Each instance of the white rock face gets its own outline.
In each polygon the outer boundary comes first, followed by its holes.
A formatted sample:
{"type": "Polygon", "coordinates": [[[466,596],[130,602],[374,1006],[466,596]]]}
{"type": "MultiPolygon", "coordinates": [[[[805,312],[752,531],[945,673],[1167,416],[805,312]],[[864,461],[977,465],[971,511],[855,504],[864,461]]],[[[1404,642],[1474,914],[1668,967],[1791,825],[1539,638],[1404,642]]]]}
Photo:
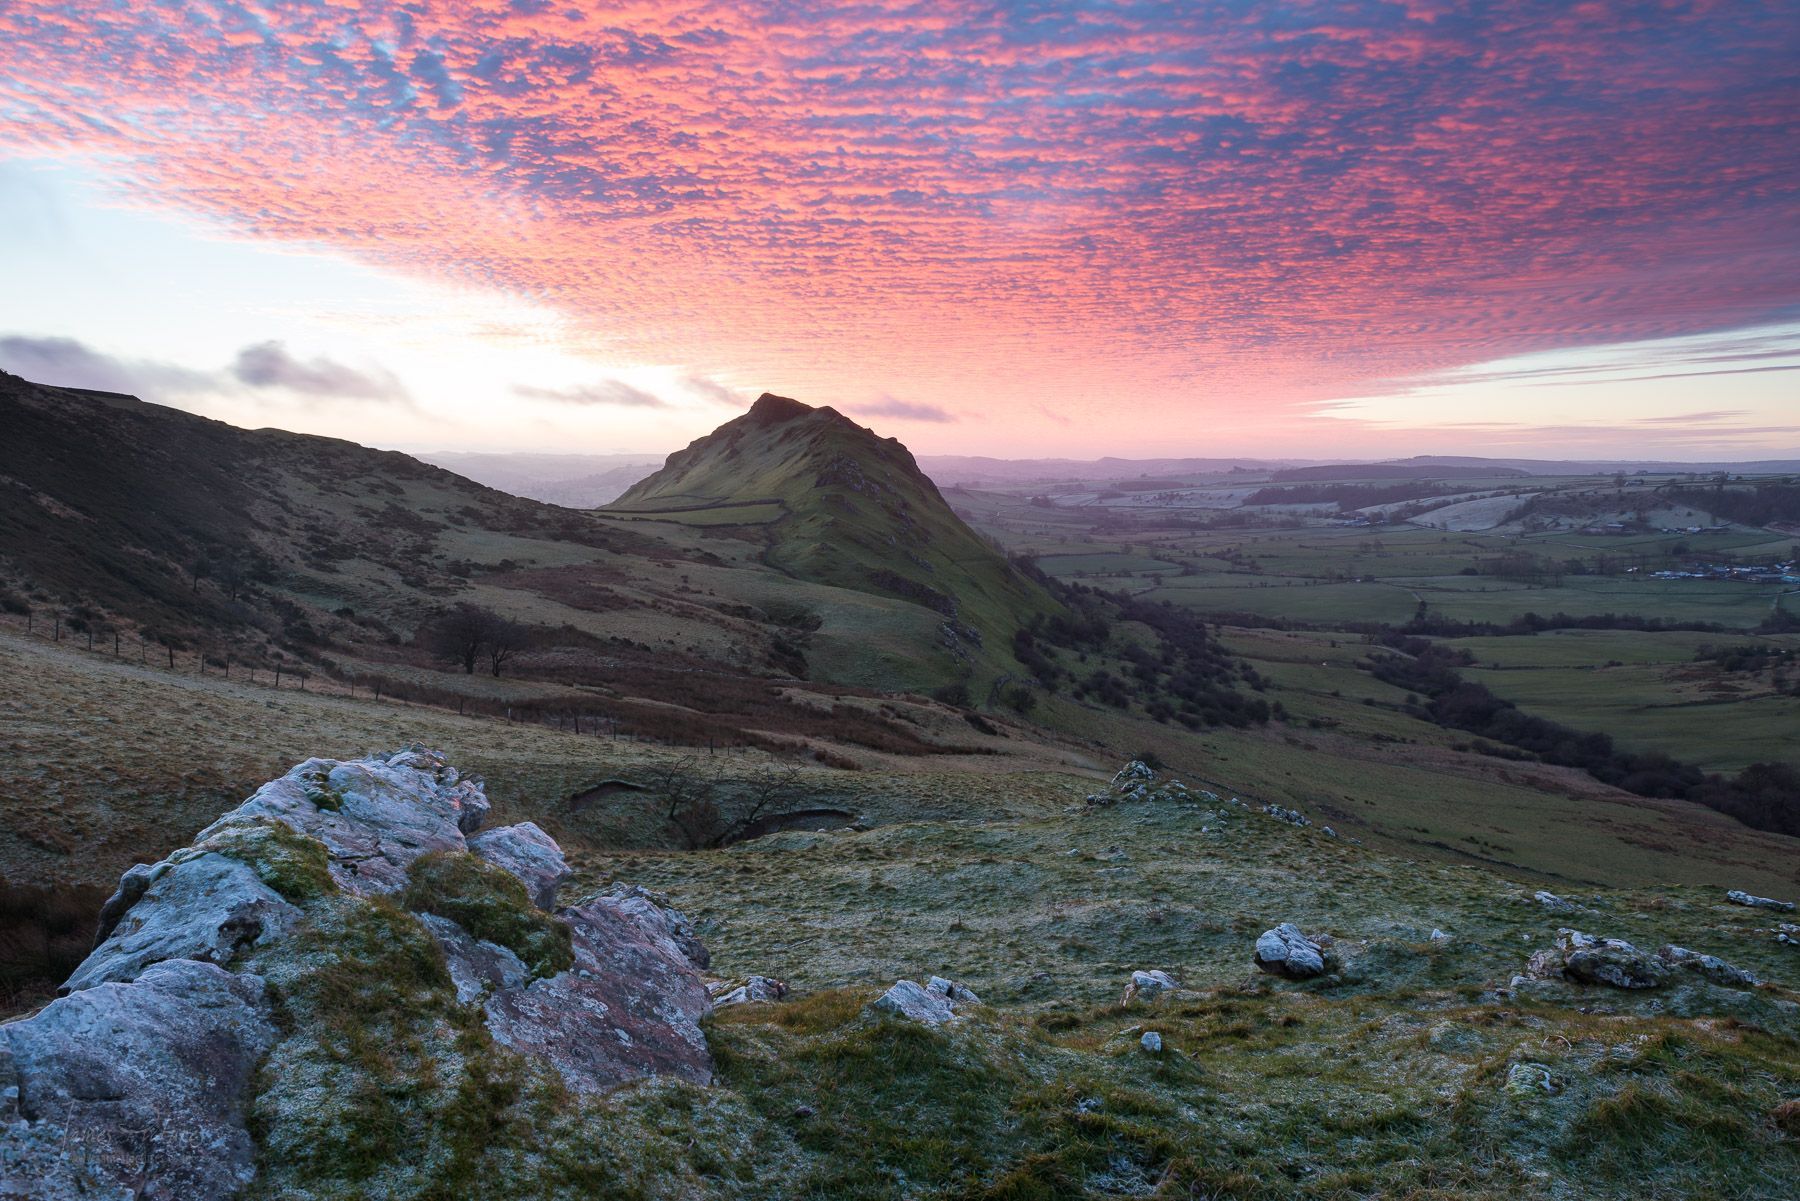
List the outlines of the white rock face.
{"type": "Polygon", "coordinates": [[[276,1038],[258,976],[231,973],[209,963],[174,958],[145,967],[131,982],[101,982],[53,1002],[31,1018],[0,1025],[0,1196],[50,1201],[136,1196],[184,1201],[213,1201],[237,1195],[255,1176],[255,1153],[243,1116],[254,1068],[276,1038]],[[141,1193],[126,1187],[128,1180],[145,1182],[141,1193]]]}
{"type": "Polygon", "coordinates": [[[525,883],[534,905],[547,911],[554,909],[558,886],[572,874],[557,843],[533,822],[525,822],[478,833],[467,839],[468,849],[484,860],[510,872],[525,883]]]}
{"type": "Polygon", "coordinates": [[[193,960],[225,966],[240,949],[278,938],[296,922],[300,911],[268,887],[250,866],[219,853],[179,854],[148,868],[135,867],[107,906],[118,910],[116,922],[107,936],[60,988],[66,994],[109,982],[133,982],[151,965],[168,960],[193,960]]]}
{"type": "Polygon", "coordinates": [[[1326,966],[1322,946],[1304,935],[1298,927],[1291,923],[1284,923],[1258,937],[1255,949],[1255,963],[1261,970],[1292,979],[1304,979],[1323,975],[1326,966]]]}
{"type": "Polygon", "coordinates": [[[1167,992],[1173,992],[1179,987],[1176,981],[1167,973],[1161,970],[1135,970],[1121,1000],[1121,1004],[1128,1004],[1135,1000],[1150,1001],[1167,992]]]}

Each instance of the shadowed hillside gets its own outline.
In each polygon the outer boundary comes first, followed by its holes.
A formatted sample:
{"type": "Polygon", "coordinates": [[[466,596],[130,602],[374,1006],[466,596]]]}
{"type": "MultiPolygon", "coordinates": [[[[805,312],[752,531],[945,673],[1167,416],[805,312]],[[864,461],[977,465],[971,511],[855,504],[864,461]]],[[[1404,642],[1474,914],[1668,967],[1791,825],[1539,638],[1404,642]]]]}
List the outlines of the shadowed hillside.
{"type": "Polygon", "coordinates": [[[404,619],[422,614],[470,573],[442,549],[438,536],[457,530],[482,530],[618,550],[643,542],[630,532],[604,530],[578,515],[501,493],[399,453],[374,450],[344,441],[268,429],[251,431],[117,394],[51,387],[0,372],[0,490],[0,558],[34,588],[59,601],[84,604],[142,624],[187,629],[259,629],[275,639],[304,644],[321,633],[329,612],[346,606],[404,619]]]}

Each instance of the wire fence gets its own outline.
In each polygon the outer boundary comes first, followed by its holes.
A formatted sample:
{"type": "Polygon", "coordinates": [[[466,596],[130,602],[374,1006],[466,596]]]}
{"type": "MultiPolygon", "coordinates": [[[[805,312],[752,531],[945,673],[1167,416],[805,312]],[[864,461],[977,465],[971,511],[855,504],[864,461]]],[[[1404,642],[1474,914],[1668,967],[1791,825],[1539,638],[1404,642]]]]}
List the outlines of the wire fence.
{"type": "Polygon", "coordinates": [[[355,671],[286,659],[252,658],[202,645],[179,646],[132,630],[34,610],[0,614],[0,628],[124,665],[174,676],[210,676],[242,686],[430,710],[440,715],[536,726],[576,737],[680,747],[716,753],[757,749],[791,752],[805,747],[770,745],[770,739],[723,730],[703,737],[651,731],[575,697],[495,698],[376,672],[355,671]]]}

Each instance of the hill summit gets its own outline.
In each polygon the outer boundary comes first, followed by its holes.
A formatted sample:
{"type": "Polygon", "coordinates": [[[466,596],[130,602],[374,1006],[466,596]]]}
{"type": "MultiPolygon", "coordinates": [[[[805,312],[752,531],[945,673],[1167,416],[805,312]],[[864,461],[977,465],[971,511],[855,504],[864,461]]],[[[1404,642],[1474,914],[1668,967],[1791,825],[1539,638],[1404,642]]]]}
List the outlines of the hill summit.
{"type": "Polygon", "coordinates": [[[767,563],[797,578],[910,600],[942,615],[940,634],[950,650],[963,661],[982,657],[982,647],[1002,648],[1033,615],[1055,611],[1058,603],[958,518],[902,442],[862,427],[830,407],[817,407],[766,392],[743,414],[670,456],[662,469],[630,488],[612,507],[613,511],[675,515],[738,509],[777,514],[763,522],[767,563]]]}

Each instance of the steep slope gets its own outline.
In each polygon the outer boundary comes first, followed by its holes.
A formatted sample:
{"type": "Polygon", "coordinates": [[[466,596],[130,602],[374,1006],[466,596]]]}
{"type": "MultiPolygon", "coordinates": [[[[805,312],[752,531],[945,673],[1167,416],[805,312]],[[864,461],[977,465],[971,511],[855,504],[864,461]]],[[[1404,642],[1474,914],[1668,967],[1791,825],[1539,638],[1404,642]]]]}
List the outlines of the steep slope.
{"type": "Polygon", "coordinates": [[[630,488],[611,508],[613,512],[672,516],[706,514],[727,518],[734,508],[762,526],[767,541],[766,562],[798,578],[904,599],[933,610],[943,618],[939,634],[945,649],[966,666],[998,663],[1014,632],[1036,615],[1056,612],[1059,604],[961,521],[899,440],[879,436],[827,407],[817,408],[766,393],[747,412],[668,458],[664,468],[630,488]]]}

